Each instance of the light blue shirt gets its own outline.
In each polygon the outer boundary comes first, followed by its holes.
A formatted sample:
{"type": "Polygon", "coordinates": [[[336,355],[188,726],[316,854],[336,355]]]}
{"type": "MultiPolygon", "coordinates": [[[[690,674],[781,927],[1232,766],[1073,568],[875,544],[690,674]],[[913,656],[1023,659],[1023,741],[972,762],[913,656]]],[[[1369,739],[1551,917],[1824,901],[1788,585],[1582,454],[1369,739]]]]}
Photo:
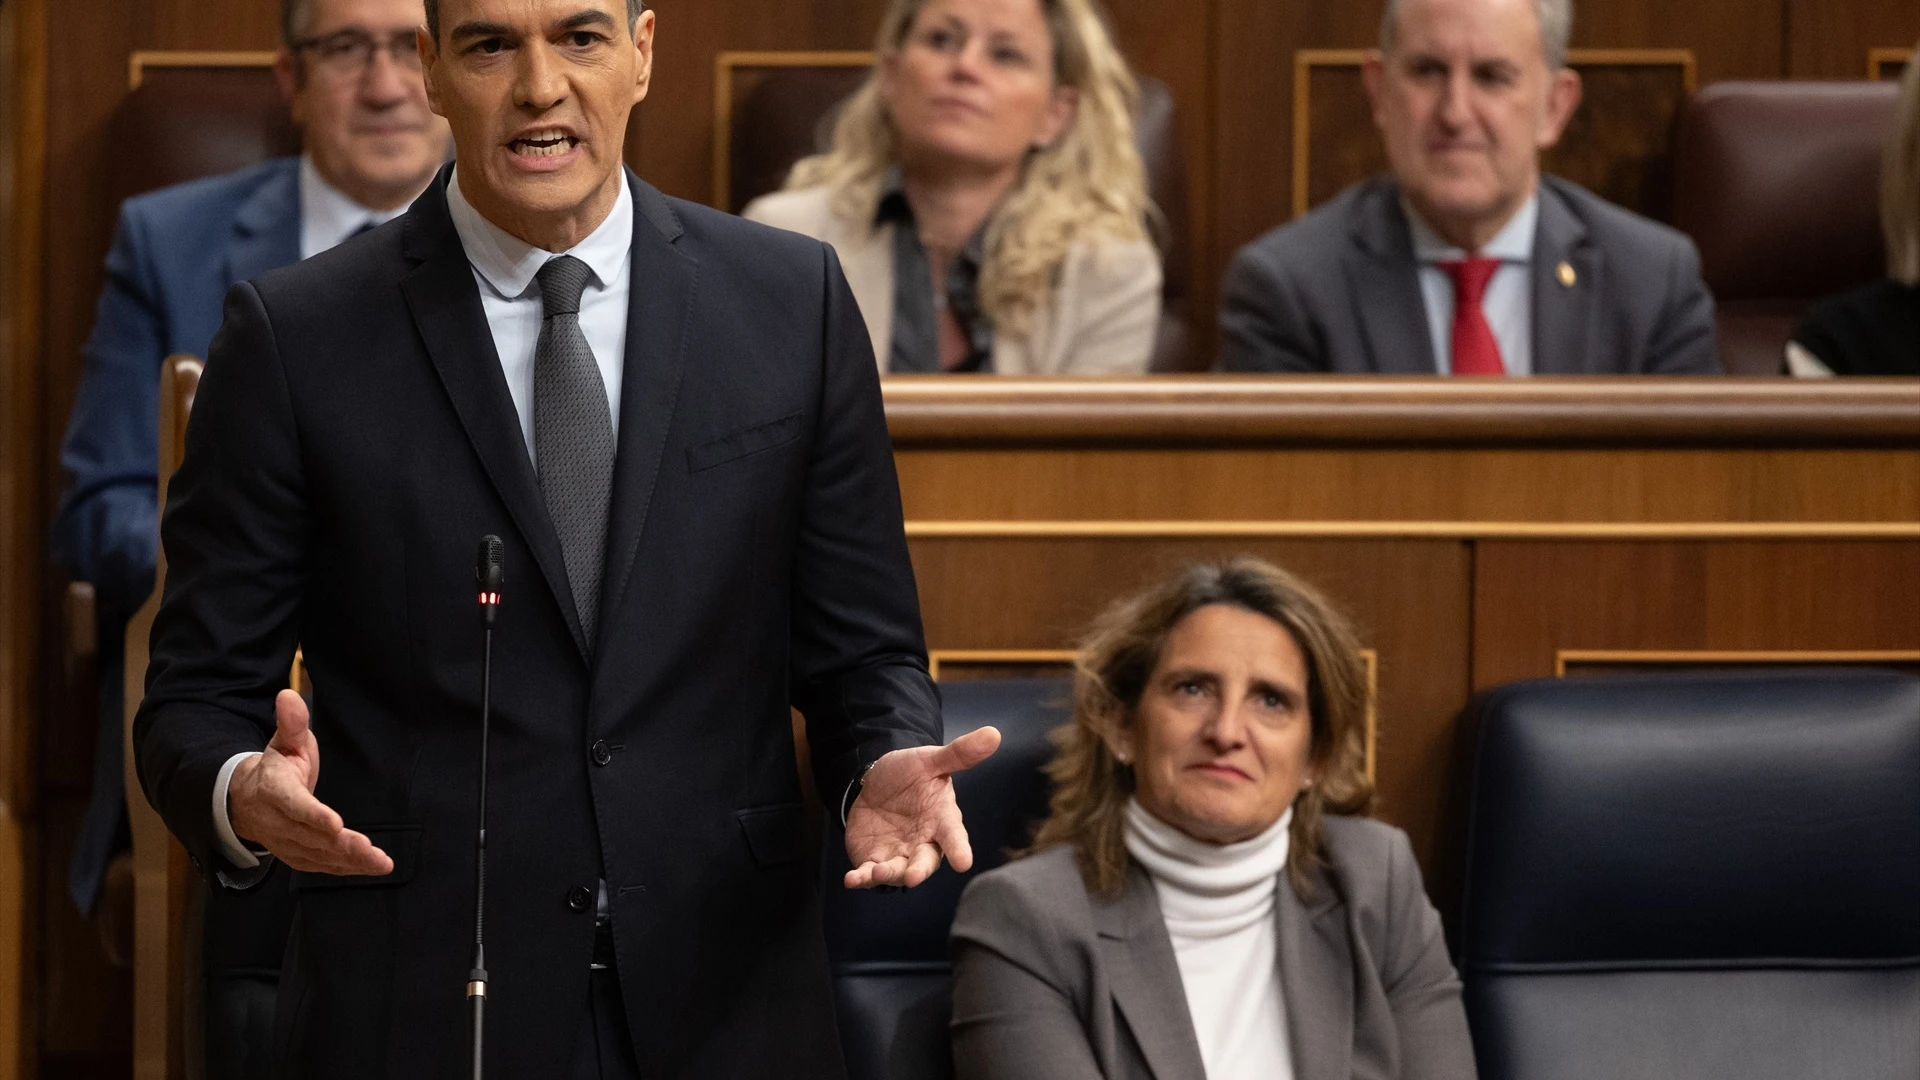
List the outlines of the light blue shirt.
{"type": "Polygon", "coordinates": [[[1454,308],[1453,280],[1438,264],[1465,259],[1472,254],[1501,260],[1482,298],[1482,308],[1496,339],[1507,374],[1519,376],[1532,374],[1532,306],[1530,265],[1540,209],[1536,192],[1479,252],[1469,253],[1446,242],[1402,199],[1402,207],[1409,225],[1437,373],[1451,375],[1451,351],[1454,308]]]}

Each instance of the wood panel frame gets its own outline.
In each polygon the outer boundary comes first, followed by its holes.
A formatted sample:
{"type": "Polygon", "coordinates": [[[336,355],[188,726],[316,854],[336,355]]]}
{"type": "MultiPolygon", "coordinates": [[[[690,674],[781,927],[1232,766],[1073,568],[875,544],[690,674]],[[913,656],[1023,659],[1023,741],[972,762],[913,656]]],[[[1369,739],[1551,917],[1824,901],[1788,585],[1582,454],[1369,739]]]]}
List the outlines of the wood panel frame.
{"type": "Polygon", "coordinates": [[[280,54],[272,51],[200,51],[140,50],[130,54],[128,62],[128,91],[137,90],[143,85],[148,68],[250,68],[273,67],[280,54]]]}
{"type": "Polygon", "coordinates": [[[713,206],[723,209],[731,205],[731,143],[733,124],[735,70],[747,68],[844,67],[871,67],[876,60],[873,51],[845,50],[788,50],[783,51],[724,51],[717,54],[714,63],[714,98],[713,159],[714,173],[713,206]]]}
{"type": "Polygon", "coordinates": [[[1901,68],[1912,61],[1915,54],[1914,50],[1900,47],[1878,47],[1869,50],[1867,57],[1866,74],[1869,80],[1890,80],[1899,77],[1888,69],[1901,68]]]}
{"type": "Polygon", "coordinates": [[[1920,664],[1920,650],[1598,650],[1560,649],[1555,651],[1554,674],[1556,678],[1568,677],[1570,668],[1579,665],[1638,667],[1645,666],[1664,666],[1683,667],[1710,665],[1847,665],[1920,664]]]}
{"type": "MultiPolygon", "coordinates": [[[[1310,209],[1309,198],[1311,135],[1311,76],[1315,68],[1360,67],[1372,49],[1302,49],[1294,54],[1292,180],[1291,216],[1300,217],[1310,209]]],[[[1692,49],[1572,49],[1568,55],[1568,66],[1661,67],[1679,67],[1683,74],[1683,84],[1688,94],[1696,92],[1698,80],[1697,60],[1692,49]]]]}

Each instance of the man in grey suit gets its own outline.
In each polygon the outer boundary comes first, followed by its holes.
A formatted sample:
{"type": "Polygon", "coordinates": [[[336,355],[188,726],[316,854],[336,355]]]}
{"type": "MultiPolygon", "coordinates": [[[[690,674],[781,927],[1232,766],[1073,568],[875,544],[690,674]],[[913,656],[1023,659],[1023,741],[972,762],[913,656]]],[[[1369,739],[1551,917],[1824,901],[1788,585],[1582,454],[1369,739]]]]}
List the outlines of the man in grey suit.
{"type": "Polygon", "coordinates": [[[1566,66],[1573,0],[1387,0],[1379,47],[1364,61],[1363,74],[1392,174],[1356,184],[1319,209],[1250,243],[1234,258],[1223,287],[1221,368],[1226,371],[1427,374],[1714,374],[1719,372],[1712,297],[1700,277],[1698,252],[1683,234],[1617,207],[1578,186],[1540,172],[1539,153],[1555,144],[1582,96],[1579,76],[1566,66]]]}

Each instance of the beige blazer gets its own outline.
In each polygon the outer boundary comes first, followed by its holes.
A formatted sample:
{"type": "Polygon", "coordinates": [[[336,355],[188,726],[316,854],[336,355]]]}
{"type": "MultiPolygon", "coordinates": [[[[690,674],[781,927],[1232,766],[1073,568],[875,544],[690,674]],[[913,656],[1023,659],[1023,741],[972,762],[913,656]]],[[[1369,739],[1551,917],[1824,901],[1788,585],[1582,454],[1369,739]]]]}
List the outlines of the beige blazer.
{"type": "MultiPolygon", "coordinates": [[[[1110,902],[1088,895],[1070,849],[1063,845],[975,878],[960,903],[950,942],[955,966],[953,1045],[958,1080],[1207,1080],[1174,951],[1149,876],[1135,864],[1121,895],[1110,902]]],[[[1404,832],[1372,820],[1329,816],[1324,823],[1331,864],[1310,902],[1303,902],[1283,876],[1276,906],[1278,963],[1295,1080],[1475,1080],[1475,1066],[1458,980],[1404,832]]]]}
{"type": "MultiPolygon", "coordinates": [[[[1031,332],[1024,339],[996,333],[993,372],[1008,375],[1136,375],[1146,372],[1156,336],[1163,274],[1157,251],[1148,240],[1075,245],[1061,265],[1050,304],[1036,314],[1031,332]]],[[[884,374],[890,353],[895,287],[894,225],[875,226],[871,220],[852,219],[835,211],[829,187],[775,193],[754,201],[742,213],[751,220],[811,236],[834,246],[869,330],[877,360],[884,374]]]]}

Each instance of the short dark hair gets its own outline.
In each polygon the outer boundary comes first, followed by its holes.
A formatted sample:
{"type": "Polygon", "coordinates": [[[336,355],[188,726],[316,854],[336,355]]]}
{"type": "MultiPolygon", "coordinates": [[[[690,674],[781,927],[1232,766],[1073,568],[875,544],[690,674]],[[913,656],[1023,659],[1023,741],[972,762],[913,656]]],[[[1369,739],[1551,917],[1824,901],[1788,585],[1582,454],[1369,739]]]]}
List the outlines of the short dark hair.
{"type": "MultiPolygon", "coordinates": [[[[426,20],[426,26],[431,37],[437,42],[439,38],[439,0],[424,0],[426,20]]],[[[645,9],[645,0],[626,0],[630,30],[645,9]]],[[[305,0],[288,0],[289,3],[303,3],[305,0]]]]}

